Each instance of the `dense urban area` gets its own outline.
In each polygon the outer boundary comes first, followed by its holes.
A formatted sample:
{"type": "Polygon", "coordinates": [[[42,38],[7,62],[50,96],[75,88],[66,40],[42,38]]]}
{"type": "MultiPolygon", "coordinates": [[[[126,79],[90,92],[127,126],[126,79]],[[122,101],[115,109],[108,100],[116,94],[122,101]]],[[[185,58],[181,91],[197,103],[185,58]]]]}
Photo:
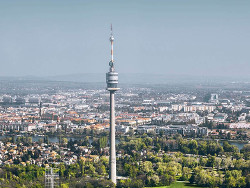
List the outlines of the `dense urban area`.
{"type": "MultiPolygon", "coordinates": [[[[250,83],[197,83],[191,84],[174,84],[164,85],[142,84],[120,85],[121,89],[116,94],[116,137],[117,171],[118,179],[116,187],[148,187],[167,186],[177,184],[200,187],[250,187],[250,112],[250,83]]],[[[53,169],[56,175],[55,184],[59,187],[114,187],[115,185],[108,179],[109,165],[109,94],[102,83],[88,83],[39,81],[0,81],[0,187],[28,187],[41,188],[46,184],[46,170],[53,169]]]]}

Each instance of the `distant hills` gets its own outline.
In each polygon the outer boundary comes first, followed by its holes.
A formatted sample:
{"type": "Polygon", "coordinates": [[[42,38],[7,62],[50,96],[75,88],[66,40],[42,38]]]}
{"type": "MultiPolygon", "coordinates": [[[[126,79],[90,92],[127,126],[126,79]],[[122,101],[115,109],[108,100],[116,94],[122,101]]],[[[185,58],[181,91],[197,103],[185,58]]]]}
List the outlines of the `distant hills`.
{"type": "MultiPolygon", "coordinates": [[[[242,78],[241,79],[232,77],[216,77],[200,76],[192,75],[194,76],[186,75],[166,75],[162,74],[134,73],[130,73],[126,74],[124,73],[120,73],[119,76],[119,82],[125,84],[164,84],[187,83],[204,83],[237,82],[250,82],[250,78],[246,79],[242,78]]],[[[105,73],[81,73],[83,74],[78,74],[58,75],[45,77],[33,76],[20,76],[22,77],[16,76],[4,76],[0,76],[0,80],[22,80],[45,81],[58,81],[77,82],[94,83],[98,82],[101,83],[105,83],[105,73]]]]}

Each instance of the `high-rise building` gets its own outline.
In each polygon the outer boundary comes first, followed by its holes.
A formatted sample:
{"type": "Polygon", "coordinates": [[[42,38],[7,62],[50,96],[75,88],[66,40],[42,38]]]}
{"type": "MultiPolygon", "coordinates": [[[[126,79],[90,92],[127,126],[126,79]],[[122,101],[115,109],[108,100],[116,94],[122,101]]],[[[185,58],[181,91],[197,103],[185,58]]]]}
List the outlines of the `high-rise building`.
{"type": "Polygon", "coordinates": [[[214,94],[211,94],[210,102],[213,103],[218,103],[219,101],[218,94],[212,93],[214,94]]]}
{"type": "Polygon", "coordinates": [[[118,74],[119,73],[115,72],[113,56],[113,44],[114,40],[112,28],[112,24],[111,27],[111,34],[110,38],[111,46],[111,60],[109,63],[109,71],[106,75],[107,90],[110,92],[110,135],[109,139],[110,143],[110,157],[109,161],[110,165],[109,178],[110,178],[112,182],[116,184],[116,159],[115,140],[115,101],[114,97],[115,91],[119,90],[118,85],[118,74]]]}

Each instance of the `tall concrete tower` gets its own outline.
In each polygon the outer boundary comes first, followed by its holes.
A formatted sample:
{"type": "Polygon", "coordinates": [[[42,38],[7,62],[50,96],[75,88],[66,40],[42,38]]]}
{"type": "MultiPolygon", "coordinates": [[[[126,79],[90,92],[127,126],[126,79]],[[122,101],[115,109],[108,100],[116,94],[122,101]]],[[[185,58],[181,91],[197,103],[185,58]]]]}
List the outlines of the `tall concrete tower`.
{"type": "Polygon", "coordinates": [[[114,97],[115,91],[119,90],[118,85],[118,74],[119,73],[115,72],[113,56],[113,45],[114,39],[112,29],[112,24],[111,26],[111,34],[110,38],[111,46],[111,60],[109,63],[110,68],[108,73],[106,73],[106,77],[107,89],[110,93],[110,141],[110,158],[109,163],[110,161],[110,167],[109,178],[110,178],[112,182],[116,184],[116,159],[115,140],[115,101],[114,97]]]}

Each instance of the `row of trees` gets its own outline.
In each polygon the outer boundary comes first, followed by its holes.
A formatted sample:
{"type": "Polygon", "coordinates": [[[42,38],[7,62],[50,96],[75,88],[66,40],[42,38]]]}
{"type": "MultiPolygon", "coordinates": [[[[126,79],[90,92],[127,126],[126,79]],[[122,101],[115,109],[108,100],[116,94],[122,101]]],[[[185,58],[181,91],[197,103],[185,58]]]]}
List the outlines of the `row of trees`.
{"type": "Polygon", "coordinates": [[[209,155],[216,156],[225,154],[226,155],[231,156],[231,155],[237,158],[241,158],[242,157],[239,152],[239,149],[235,146],[230,144],[226,141],[221,144],[215,141],[205,141],[189,140],[178,137],[174,139],[169,139],[165,136],[164,138],[164,136],[160,138],[159,137],[155,137],[151,138],[144,135],[139,138],[134,139],[129,137],[124,141],[120,143],[120,147],[122,150],[127,152],[127,154],[133,155],[133,151],[152,150],[153,150],[158,153],[161,149],[162,150],[166,152],[173,151],[180,151],[183,153],[188,154],[205,155],[209,155]]]}
{"type": "Polygon", "coordinates": [[[125,157],[125,158],[118,161],[119,171],[121,175],[130,177],[132,179],[138,179],[143,180],[143,186],[153,186],[168,185],[176,180],[189,181],[196,184],[200,186],[208,186],[212,187],[226,185],[230,187],[244,187],[249,184],[249,177],[248,177],[250,166],[250,161],[248,160],[239,159],[223,158],[213,156],[209,156],[205,159],[203,156],[199,157],[184,157],[182,154],[178,153],[173,156],[165,155],[160,158],[155,155],[151,153],[141,158],[146,158],[147,161],[140,162],[139,164],[132,158],[125,157]],[[237,182],[240,180],[242,184],[235,184],[235,186],[231,186],[233,180],[231,181],[232,178],[230,173],[238,172],[238,175],[235,181],[237,182]]]}
{"type": "MultiPolygon", "coordinates": [[[[223,187],[245,187],[249,186],[249,176],[250,162],[249,157],[250,149],[250,145],[245,145],[241,152],[233,146],[226,142],[222,145],[213,141],[203,141],[189,140],[178,137],[171,139],[164,137],[150,137],[146,134],[139,137],[124,137],[118,146],[118,153],[123,155],[118,155],[117,162],[117,172],[119,176],[123,176],[129,178],[117,182],[117,187],[137,187],[169,185],[177,180],[189,181],[200,186],[205,186],[214,187],[218,186],[223,187]]],[[[90,148],[92,153],[96,153],[99,157],[92,158],[90,157],[82,158],[75,145],[89,145],[89,138],[82,140],[72,140],[60,143],[68,148],[78,156],[78,161],[70,165],[66,165],[62,163],[58,165],[51,165],[58,168],[61,181],[64,188],[69,187],[111,187],[115,186],[107,180],[108,176],[109,166],[108,156],[103,154],[102,150],[108,145],[107,135],[103,135],[93,139],[92,147],[90,148]]],[[[38,187],[44,184],[43,179],[45,166],[39,167],[35,165],[29,165],[27,162],[26,166],[18,165],[5,166],[1,168],[0,175],[0,187],[17,186],[38,187]]],[[[35,158],[39,158],[39,153],[36,154],[28,151],[24,156],[35,158]]]]}

